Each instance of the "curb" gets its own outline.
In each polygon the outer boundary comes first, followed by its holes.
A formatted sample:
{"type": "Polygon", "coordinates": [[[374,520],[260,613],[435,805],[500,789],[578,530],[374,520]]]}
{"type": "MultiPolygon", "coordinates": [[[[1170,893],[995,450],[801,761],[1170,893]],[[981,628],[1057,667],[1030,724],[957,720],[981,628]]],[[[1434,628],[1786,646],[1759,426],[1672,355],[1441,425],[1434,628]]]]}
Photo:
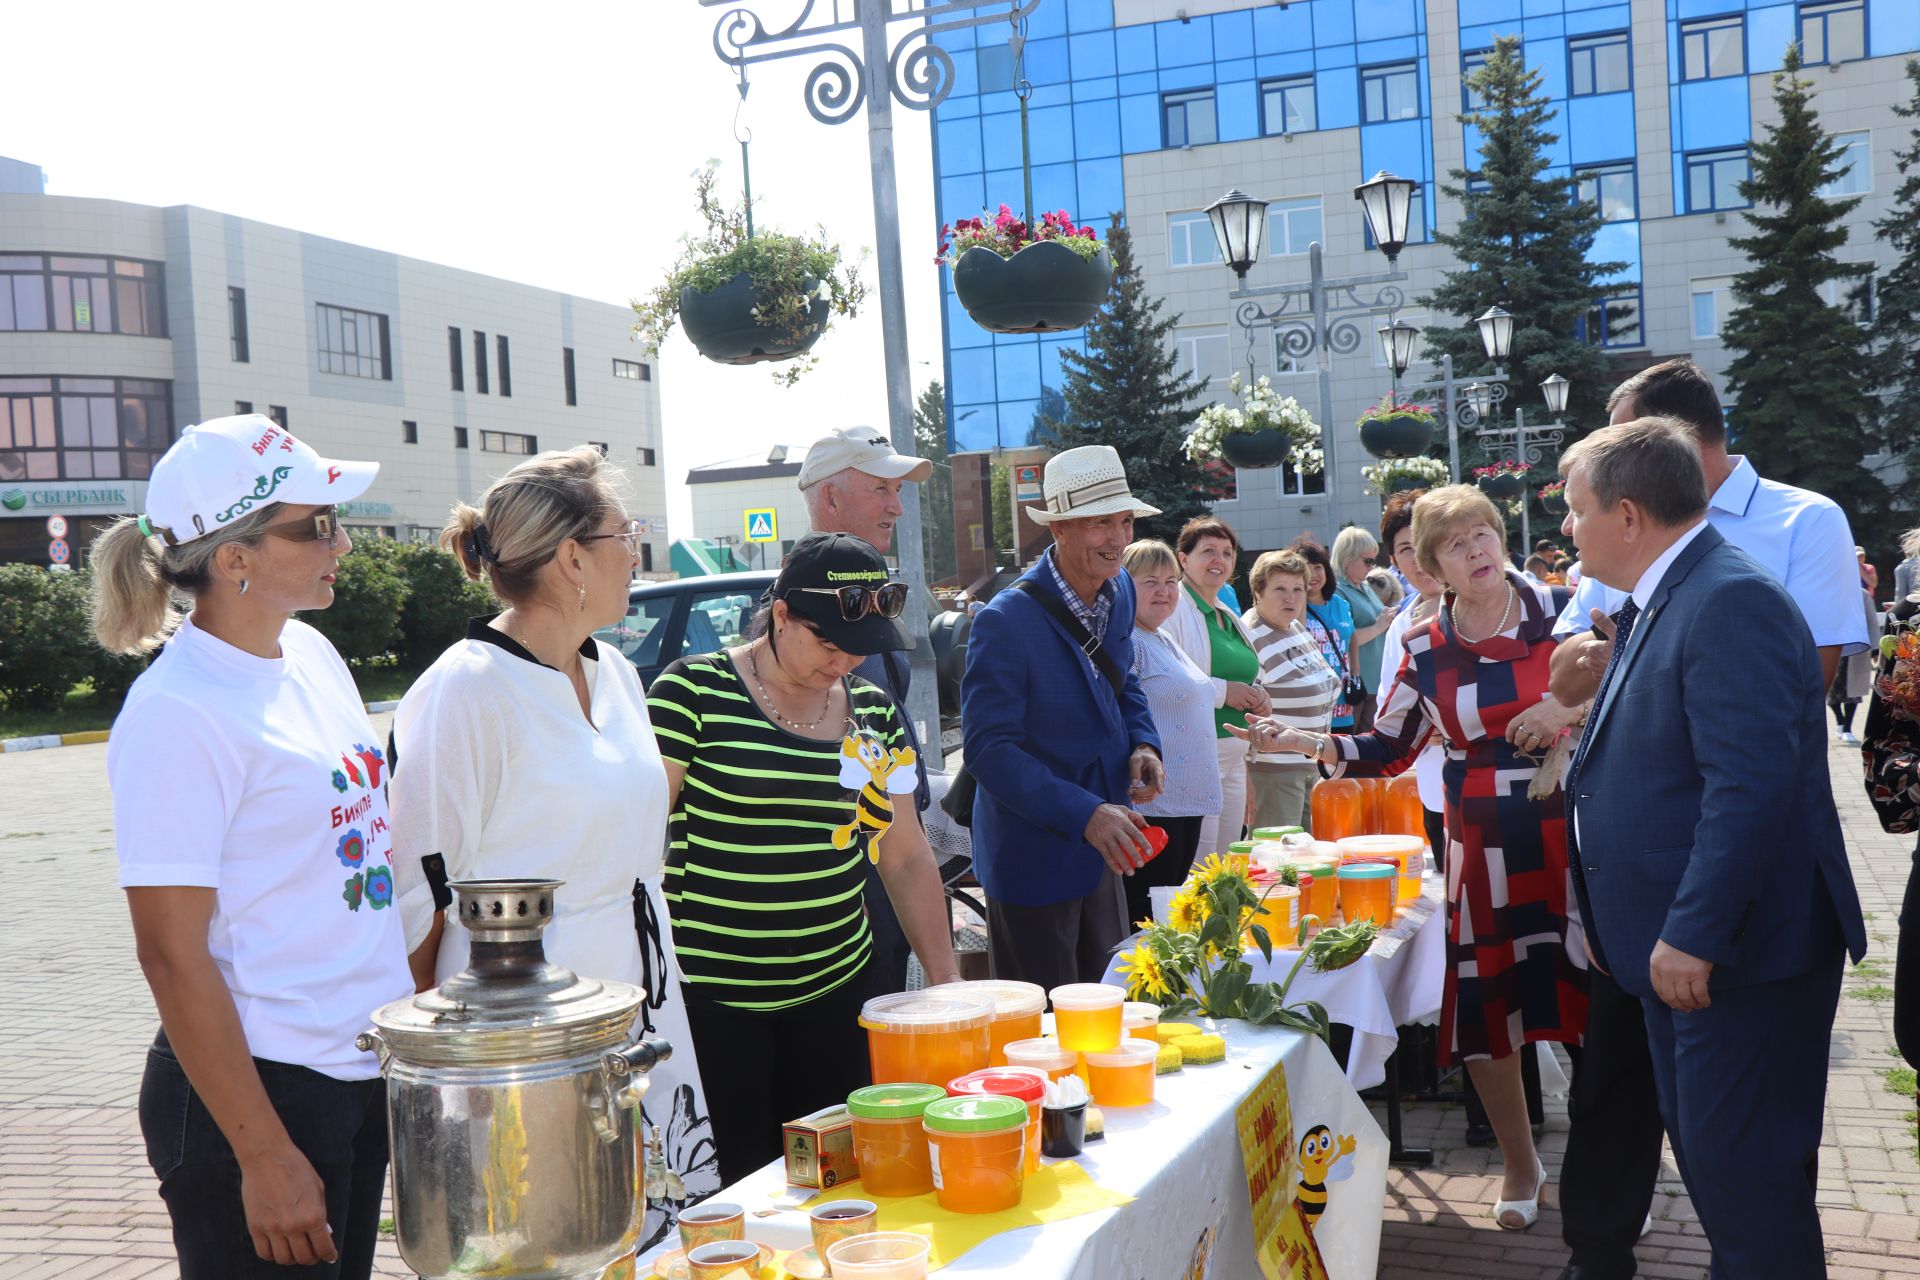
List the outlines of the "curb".
{"type": "MultiPolygon", "coordinates": [[[[12,738],[0,740],[0,754],[6,754],[81,745],[99,744],[109,741],[110,730],[97,730],[60,734],[52,734],[12,738]]],[[[366,710],[370,715],[392,711],[399,705],[398,701],[391,700],[364,704],[366,710]]]]}

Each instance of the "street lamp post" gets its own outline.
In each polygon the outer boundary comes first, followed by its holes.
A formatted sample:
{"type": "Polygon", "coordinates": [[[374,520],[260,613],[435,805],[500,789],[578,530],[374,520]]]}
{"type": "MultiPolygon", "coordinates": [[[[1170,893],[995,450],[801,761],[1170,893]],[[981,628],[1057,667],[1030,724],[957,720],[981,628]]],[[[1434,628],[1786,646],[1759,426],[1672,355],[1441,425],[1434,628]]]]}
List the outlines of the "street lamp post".
{"type": "MultiPolygon", "coordinates": [[[[1461,478],[1459,439],[1461,427],[1476,428],[1490,416],[1507,397],[1507,377],[1503,365],[1509,354],[1513,327],[1513,316],[1495,305],[1476,320],[1486,354],[1495,364],[1494,372],[1463,388],[1456,383],[1451,354],[1441,356],[1442,377],[1438,384],[1428,384],[1410,392],[1410,397],[1418,402],[1438,398],[1447,418],[1450,479],[1457,483],[1461,478]],[[1470,394],[1475,386],[1486,390],[1484,397],[1470,394]]],[[[1383,342],[1388,331],[1382,328],[1383,342]]]]}
{"type": "MultiPolygon", "coordinates": [[[[1534,465],[1542,464],[1551,453],[1558,450],[1564,439],[1564,428],[1561,418],[1566,406],[1570,382],[1556,373],[1543,380],[1540,386],[1547,411],[1554,416],[1551,426],[1529,430],[1525,421],[1523,408],[1515,407],[1513,428],[1483,428],[1480,434],[1497,444],[1501,458],[1534,465]]],[[[1531,551],[1529,502],[1522,501],[1522,545],[1531,551]]]]}
{"type": "Polygon", "coordinates": [[[1404,304],[1405,295],[1398,285],[1409,277],[1397,269],[1397,255],[1407,242],[1413,181],[1382,172],[1354,189],[1375,242],[1388,259],[1389,272],[1330,279],[1324,275],[1322,245],[1316,241],[1309,248],[1309,278],[1306,284],[1248,287],[1245,274],[1258,259],[1266,225],[1267,202],[1233,189],[1206,209],[1223,258],[1239,282],[1229,299],[1240,302],[1236,318],[1247,337],[1247,361],[1250,377],[1255,366],[1255,327],[1270,326],[1288,358],[1316,355],[1319,411],[1323,442],[1327,546],[1337,532],[1337,451],[1333,435],[1332,354],[1350,354],[1364,345],[1361,330],[1351,317],[1361,314],[1390,314],[1404,304]],[[1370,300],[1361,298],[1361,289],[1376,288],[1370,300]]]}

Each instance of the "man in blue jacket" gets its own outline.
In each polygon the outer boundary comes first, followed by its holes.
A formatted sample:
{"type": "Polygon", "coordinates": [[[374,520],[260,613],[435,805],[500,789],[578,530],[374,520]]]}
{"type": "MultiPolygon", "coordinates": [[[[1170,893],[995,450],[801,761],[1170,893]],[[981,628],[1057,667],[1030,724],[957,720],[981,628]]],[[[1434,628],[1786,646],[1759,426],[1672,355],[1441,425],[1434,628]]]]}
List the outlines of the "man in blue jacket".
{"type": "Polygon", "coordinates": [[[1705,477],[1693,441],[1673,419],[1645,418],[1595,432],[1564,455],[1570,527],[1586,573],[1629,595],[1612,622],[1616,638],[1567,780],[1572,875],[1594,962],[1642,1004],[1659,1106],[1691,1198],[1713,1248],[1712,1276],[1796,1280],[1826,1275],[1815,1189],[1829,1048],[1845,953],[1864,954],[1865,932],[1831,793],[1819,656],[1806,622],[1781,584],[1707,523],[1705,477]]]}
{"type": "Polygon", "coordinates": [[[973,868],[988,897],[989,957],[995,976],[1052,986],[1101,978],[1113,949],[1130,933],[1120,881],[1150,857],[1142,818],[1128,806],[1157,796],[1164,776],[1148,703],[1131,668],[1135,595],[1119,561],[1136,517],[1160,513],[1132,497],[1118,453],[1109,446],[1088,446],[1059,453],[1044,468],[1044,508],[1028,508],[1028,515],[1051,530],[1055,543],[1013,587],[997,595],[973,620],[962,690],[965,765],[978,784],[972,819],[973,868]]]}

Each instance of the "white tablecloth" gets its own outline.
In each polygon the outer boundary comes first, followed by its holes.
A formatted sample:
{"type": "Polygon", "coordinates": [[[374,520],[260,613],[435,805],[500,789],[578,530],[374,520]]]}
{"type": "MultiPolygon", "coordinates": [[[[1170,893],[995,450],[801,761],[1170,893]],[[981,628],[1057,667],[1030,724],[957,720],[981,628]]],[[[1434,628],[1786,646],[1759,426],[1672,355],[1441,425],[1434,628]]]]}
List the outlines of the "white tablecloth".
{"type": "MultiPolygon", "coordinates": [[[[1318,973],[1309,966],[1302,968],[1289,993],[1289,1003],[1313,999],[1326,1008],[1331,1021],[1352,1027],[1353,1035],[1346,1076],[1357,1091],[1381,1084],[1385,1078],[1384,1065],[1396,1046],[1400,1026],[1431,1020],[1441,1007],[1445,960],[1445,880],[1431,873],[1424,879],[1422,896],[1397,915],[1393,926],[1381,933],[1362,960],[1331,973],[1318,973]]],[[[1253,968],[1252,981],[1284,981],[1300,952],[1275,949],[1271,964],[1255,949],[1245,953],[1253,968]]],[[[1109,965],[1103,981],[1124,986],[1117,956],[1109,965]]]]}
{"type": "MultiPolygon", "coordinates": [[[[1135,1197],[1131,1204],[989,1238],[941,1270],[940,1276],[1017,1276],[1025,1280],[1184,1280],[1204,1242],[1213,1260],[1204,1274],[1223,1280],[1259,1280],[1235,1107],[1279,1061],[1286,1070],[1294,1162],[1286,1173],[1288,1196],[1298,1179],[1297,1150],[1301,1138],[1317,1124],[1357,1139],[1349,1175],[1328,1183],[1328,1206],[1314,1233],[1332,1280],[1368,1280],[1376,1274],[1388,1155],[1386,1139],[1320,1039],[1289,1030],[1227,1023],[1228,1060],[1157,1078],[1155,1103],[1145,1108],[1106,1110],[1106,1140],[1089,1144],[1080,1161],[1092,1178],[1110,1190],[1135,1197]]],[[[806,1217],[796,1207],[816,1193],[785,1187],[783,1167],[774,1163],[721,1192],[715,1197],[747,1208],[748,1236],[782,1250],[803,1247],[810,1241],[806,1217]]],[[[848,1197],[861,1195],[855,1182],[841,1188],[848,1197]]]]}

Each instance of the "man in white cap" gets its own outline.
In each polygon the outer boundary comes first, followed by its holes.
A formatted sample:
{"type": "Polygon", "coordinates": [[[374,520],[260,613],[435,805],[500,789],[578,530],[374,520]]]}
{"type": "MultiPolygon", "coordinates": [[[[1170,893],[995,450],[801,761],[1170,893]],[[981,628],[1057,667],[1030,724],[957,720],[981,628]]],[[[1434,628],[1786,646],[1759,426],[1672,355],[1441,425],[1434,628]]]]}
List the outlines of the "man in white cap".
{"type": "Polygon", "coordinates": [[[999,594],[974,619],[962,692],[966,766],[978,785],[971,819],[974,870],[988,896],[989,954],[994,976],[1054,985],[1100,980],[1112,950],[1130,931],[1120,879],[1152,857],[1144,820],[1130,806],[1158,795],[1164,775],[1151,713],[1132,666],[1135,589],[1119,563],[1137,517],[1160,513],[1132,496],[1119,454],[1104,445],[1070,449],[1047,462],[1043,483],[1045,506],[1026,513],[1054,534],[1054,545],[1010,589],[999,594]]]}
{"type": "MultiPolygon", "coordinates": [[[[798,486],[807,505],[810,525],[815,532],[849,534],[864,540],[885,556],[890,552],[895,524],[903,510],[900,495],[905,482],[922,482],[932,473],[932,460],[896,454],[886,433],[876,428],[854,427],[833,431],[810,445],[798,477],[798,486]]],[[[866,897],[876,965],[889,991],[905,990],[910,949],[876,867],[869,863],[866,897]]],[[[855,674],[888,692],[895,702],[911,748],[920,755],[920,740],[907,706],[912,671],[906,656],[892,652],[872,655],[855,669],[855,674]]],[[[920,771],[916,795],[916,804],[923,814],[931,799],[925,771],[920,771]]]]}

